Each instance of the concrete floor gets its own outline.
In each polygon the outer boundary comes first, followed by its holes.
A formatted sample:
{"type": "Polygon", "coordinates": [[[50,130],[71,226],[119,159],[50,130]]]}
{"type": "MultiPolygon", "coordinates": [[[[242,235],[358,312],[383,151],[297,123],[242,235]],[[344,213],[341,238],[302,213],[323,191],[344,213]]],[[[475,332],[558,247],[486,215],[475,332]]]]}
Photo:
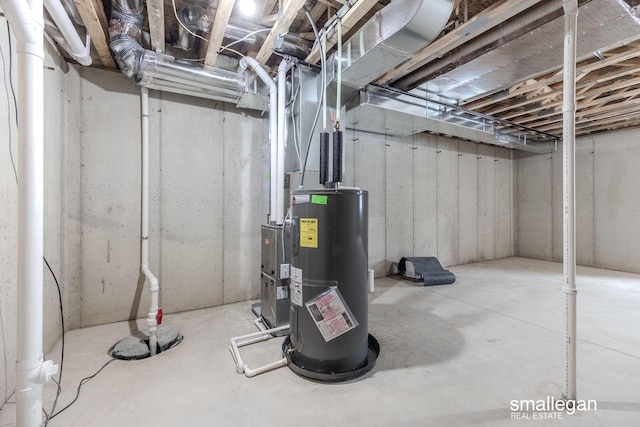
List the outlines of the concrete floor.
{"type": "MultiPolygon", "coordinates": [[[[50,422],[49,426],[403,426],[514,425],[522,423],[548,425],[629,426],[640,424],[640,275],[587,268],[578,268],[578,337],[578,398],[597,401],[597,410],[562,415],[562,419],[532,420],[539,413],[525,413],[529,421],[511,419],[510,400],[560,398],[564,379],[562,265],[517,257],[450,268],[457,276],[456,284],[434,287],[417,287],[395,277],[376,280],[376,293],[370,294],[369,331],[380,341],[382,352],[372,373],[362,380],[344,384],[331,385],[309,382],[284,368],[250,379],[235,373],[234,362],[228,350],[229,337],[254,332],[249,302],[165,316],[165,323],[178,325],[186,338],[179,346],[150,359],[139,361],[115,361],[84,386],[76,404],[50,422]]],[[[117,341],[130,333],[126,322],[68,331],[62,393],[58,409],[72,400],[79,380],[95,372],[108,359],[107,350],[117,341]]],[[[252,367],[276,360],[280,355],[280,338],[241,349],[246,362],[252,367]]],[[[11,426],[15,421],[15,403],[8,403],[0,413],[0,427],[11,426]]],[[[45,404],[48,409],[55,392],[55,384],[45,387],[45,404]]],[[[59,360],[59,342],[47,357],[59,360]]]]}

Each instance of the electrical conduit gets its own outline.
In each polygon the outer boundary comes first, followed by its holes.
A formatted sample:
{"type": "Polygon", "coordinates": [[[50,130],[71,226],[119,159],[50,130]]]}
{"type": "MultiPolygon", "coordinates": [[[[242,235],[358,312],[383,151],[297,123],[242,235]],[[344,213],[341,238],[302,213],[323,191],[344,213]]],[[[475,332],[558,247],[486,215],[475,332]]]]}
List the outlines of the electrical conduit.
{"type": "Polygon", "coordinates": [[[147,318],[147,322],[149,329],[149,345],[151,357],[155,355],[157,351],[157,332],[159,321],[159,284],[158,280],[149,269],[149,116],[148,89],[143,87],[141,90],[142,136],[142,202],[141,247],[141,270],[150,284],[151,298],[151,304],[147,318]]]}
{"type": "Polygon", "coordinates": [[[17,354],[16,415],[17,425],[24,427],[33,427],[42,425],[42,393],[43,383],[56,373],[57,367],[51,361],[43,362],[43,226],[44,134],[44,88],[43,9],[42,0],[0,0],[0,6],[17,40],[17,51],[19,78],[18,91],[19,138],[18,239],[17,354]]]}

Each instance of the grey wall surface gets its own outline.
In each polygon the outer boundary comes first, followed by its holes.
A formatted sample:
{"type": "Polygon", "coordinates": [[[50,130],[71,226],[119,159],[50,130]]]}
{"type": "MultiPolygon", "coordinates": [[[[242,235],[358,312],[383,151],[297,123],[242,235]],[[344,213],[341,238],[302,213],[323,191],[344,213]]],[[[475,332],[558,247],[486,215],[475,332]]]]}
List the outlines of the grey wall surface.
{"type": "MultiPolygon", "coordinates": [[[[259,270],[259,249],[262,197],[262,175],[263,125],[259,116],[251,117],[219,102],[150,91],[150,269],[160,278],[161,306],[166,312],[184,311],[254,298],[260,294],[255,272],[259,270]]],[[[149,290],[139,273],[141,201],[140,88],[118,73],[85,68],[80,70],[80,102],[77,108],[80,140],[81,257],[82,275],[80,323],[83,327],[147,315],[149,304],[149,290]]]]}
{"type": "MultiPolygon", "coordinates": [[[[46,223],[45,251],[62,284],[67,329],[71,329],[146,316],[149,304],[149,290],[140,274],[141,168],[140,88],[119,73],[92,68],[71,67],[65,74],[54,63],[47,72],[46,175],[45,195],[46,223]]],[[[169,313],[258,298],[259,294],[260,225],[264,220],[265,156],[268,151],[268,130],[261,112],[239,111],[225,103],[150,91],[150,269],[160,278],[162,308],[169,313]]],[[[347,130],[345,134],[345,183],[369,190],[370,215],[369,260],[378,277],[392,272],[401,256],[438,256],[445,266],[512,255],[512,163],[508,150],[424,134],[402,139],[347,130]]],[[[16,188],[11,167],[1,167],[0,184],[2,203],[0,254],[3,267],[0,271],[0,289],[6,386],[1,382],[3,403],[14,384],[16,270],[4,267],[16,265],[16,188]]],[[[57,298],[50,276],[45,275],[45,346],[50,346],[60,337],[57,298]]],[[[0,162],[10,165],[7,146],[0,154],[0,162]]],[[[0,103],[0,117],[6,117],[11,104],[0,103]]]]}
{"type": "Polygon", "coordinates": [[[514,255],[512,249],[512,183],[513,165],[509,150],[425,134],[399,138],[348,130],[345,134],[347,174],[345,184],[358,186],[369,191],[369,264],[379,277],[395,272],[397,262],[404,256],[437,256],[444,265],[454,265],[514,255]]]}
{"type": "MultiPolygon", "coordinates": [[[[636,167],[640,159],[640,150],[637,144],[637,129],[620,132],[598,135],[578,139],[576,143],[576,228],[577,264],[638,273],[640,269],[640,226],[640,193],[638,185],[640,181],[640,168],[636,167]]],[[[517,161],[517,252],[519,256],[558,261],[562,261],[563,228],[562,207],[562,145],[553,155],[531,155],[519,153],[517,161]]]]}
{"type": "MultiPolygon", "coordinates": [[[[2,82],[0,92],[7,96],[0,96],[0,200],[0,397],[0,409],[10,396],[15,386],[15,368],[17,337],[17,226],[18,189],[13,164],[19,168],[18,137],[16,123],[16,114],[10,80],[17,91],[20,74],[17,68],[16,47],[12,42],[12,56],[9,52],[9,39],[7,35],[5,18],[0,16],[0,41],[2,82]]],[[[44,254],[59,281],[65,302],[70,289],[78,284],[68,277],[65,266],[74,264],[66,262],[68,254],[65,250],[67,241],[63,231],[66,223],[64,199],[65,195],[65,154],[69,148],[64,137],[65,105],[63,96],[66,80],[65,76],[58,66],[59,58],[45,49],[44,88],[45,92],[44,153],[44,254]]],[[[60,338],[60,313],[56,285],[50,272],[44,266],[44,335],[43,346],[46,351],[60,338]]]]}

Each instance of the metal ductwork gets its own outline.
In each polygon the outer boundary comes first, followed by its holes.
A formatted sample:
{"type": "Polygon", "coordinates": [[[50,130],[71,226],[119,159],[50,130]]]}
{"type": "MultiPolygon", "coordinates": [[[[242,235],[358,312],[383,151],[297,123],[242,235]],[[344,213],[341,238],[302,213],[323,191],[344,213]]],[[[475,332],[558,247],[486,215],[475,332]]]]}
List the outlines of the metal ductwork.
{"type": "Polygon", "coordinates": [[[142,47],[140,43],[143,18],[143,6],[140,0],[113,0],[111,17],[109,24],[110,46],[116,61],[122,72],[141,86],[153,89],[237,103],[245,85],[244,78],[241,74],[195,63],[180,60],[168,55],[151,51],[142,47]]]}
{"type": "MultiPolygon", "coordinates": [[[[186,28],[181,25],[178,26],[178,39],[173,46],[186,51],[192,51],[195,44],[195,36],[191,33],[207,33],[211,31],[212,22],[201,6],[190,5],[178,10],[179,18],[186,28]]],[[[224,39],[229,43],[243,42],[252,45],[261,45],[266,40],[269,28],[231,18],[225,29],[224,39]]],[[[277,37],[274,43],[274,51],[300,59],[306,58],[311,51],[311,43],[293,34],[288,33],[277,37]]]]}
{"type": "MultiPolygon", "coordinates": [[[[562,43],[564,30],[564,19],[562,15],[562,0],[553,0],[542,4],[504,25],[502,30],[490,33],[467,44],[448,56],[431,62],[415,72],[395,82],[394,86],[407,91],[425,82],[428,90],[465,102],[470,102],[479,97],[508,88],[512,83],[537,77],[561,68],[563,61],[562,43]],[[530,30],[519,35],[520,30],[526,26],[530,30]],[[514,34],[503,34],[503,29],[514,34]]],[[[640,31],[638,12],[621,0],[579,0],[580,31],[577,50],[578,62],[599,52],[604,52],[639,39],[640,31]]]]}
{"type": "MultiPolygon", "coordinates": [[[[413,56],[417,52],[434,40],[444,27],[453,11],[454,0],[395,0],[378,12],[357,32],[342,46],[342,82],[355,88],[361,88],[413,56]]],[[[335,71],[338,59],[333,55],[330,62],[330,69],[335,71]]]]}
{"type": "MultiPolygon", "coordinates": [[[[224,38],[232,43],[241,40],[249,44],[258,45],[263,44],[267,37],[269,31],[260,31],[270,29],[268,28],[231,18],[226,28],[224,38]]],[[[274,50],[284,55],[288,55],[299,59],[303,59],[307,57],[311,51],[311,43],[295,34],[291,33],[287,33],[282,36],[278,36],[275,42],[274,50]]]]}
{"type": "Polygon", "coordinates": [[[182,24],[178,26],[178,41],[174,46],[183,50],[188,51],[193,50],[195,42],[195,36],[192,34],[199,32],[206,33],[211,31],[212,22],[200,6],[190,5],[178,10],[178,17],[182,24]]]}

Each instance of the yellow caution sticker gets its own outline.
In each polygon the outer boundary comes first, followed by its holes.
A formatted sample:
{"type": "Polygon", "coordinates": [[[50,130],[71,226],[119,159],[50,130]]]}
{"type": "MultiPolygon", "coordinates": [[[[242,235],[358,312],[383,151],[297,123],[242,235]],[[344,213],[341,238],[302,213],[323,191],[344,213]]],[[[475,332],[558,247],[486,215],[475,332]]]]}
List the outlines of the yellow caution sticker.
{"type": "Polygon", "coordinates": [[[313,248],[318,248],[318,218],[300,218],[300,247],[313,248]]]}

